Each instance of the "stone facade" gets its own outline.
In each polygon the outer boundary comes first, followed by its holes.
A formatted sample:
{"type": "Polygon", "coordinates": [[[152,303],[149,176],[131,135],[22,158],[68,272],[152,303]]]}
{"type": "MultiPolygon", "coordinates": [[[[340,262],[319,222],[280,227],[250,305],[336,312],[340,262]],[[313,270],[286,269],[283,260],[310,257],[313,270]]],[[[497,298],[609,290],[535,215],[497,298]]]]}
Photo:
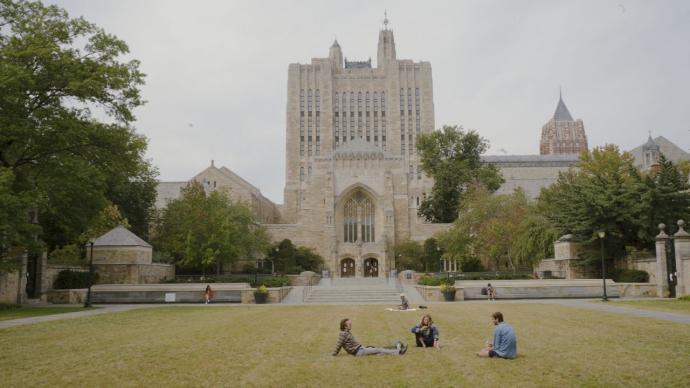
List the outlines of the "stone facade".
{"type": "Polygon", "coordinates": [[[286,180],[282,218],[291,225],[266,225],[275,239],[289,238],[298,244],[313,247],[324,257],[326,266],[335,276],[385,276],[393,268],[392,247],[396,241],[412,238],[422,240],[444,227],[428,226],[417,217],[417,208],[434,183],[421,172],[416,147],[417,135],[434,131],[434,109],[431,64],[397,59],[393,31],[385,28],[379,32],[376,67],[372,67],[371,61],[344,61],[340,45],[334,41],[327,58],[313,58],[310,64],[290,64],[288,70],[287,111],[286,180]]]}
{"type": "Polygon", "coordinates": [[[579,160],[579,156],[574,154],[565,154],[563,155],[506,155],[502,156],[490,155],[482,157],[485,162],[495,164],[501,172],[505,180],[504,184],[495,192],[498,194],[510,194],[518,187],[523,189],[529,198],[535,198],[539,196],[541,189],[549,186],[556,182],[560,173],[565,172],[572,168],[577,168],[577,164],[579,160]]]}
{"type": "Polygon", "coordinates": [[[542,135],[540,145],[540,155],[577,154],[588,150],[587,141],[583,121],[580,119],[574,121],[561,97],[560,97],[554,116],[542,127],[542,135]]]}

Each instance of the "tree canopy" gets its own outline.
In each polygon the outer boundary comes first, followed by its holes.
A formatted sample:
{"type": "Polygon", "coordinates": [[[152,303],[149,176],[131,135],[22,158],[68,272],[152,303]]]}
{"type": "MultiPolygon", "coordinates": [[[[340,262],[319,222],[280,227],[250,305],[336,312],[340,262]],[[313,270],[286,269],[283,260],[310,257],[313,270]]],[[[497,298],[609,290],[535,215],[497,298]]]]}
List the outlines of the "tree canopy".
{"type": "MultiPolygon", "coordinates": [[[[28,223],[27,212],[36,210],[42,233],[41,237],[50,249],[73,242],[85,231],[104,207],[114,203],[130,222],[135,233],[146,237],[149,213],[155,200],[156,171],[144,157],[147,141],[133,129],[134,109],[143,104],[139,89],[145,81],[137,60],[121,61],[129,51],[126,43],[82,18],[70,18],[66,11],[56,6],[46,6],[39,2],[0,0],[0,129],[0,173],[4,179],[3,190],[18,201],[2,202],[0,212],[11,214],[12,218],[0,218],[0,228],[28,223]]],[[[36,230],[20,226],[12,236],[3,235],[1,244],[27,248],[36,239],[36,230]]]]}
{"type": "Polygon", "coordinates": [[[243,258],[257,258],[264,253],[270,244],[265,228],[258,224],[251,209],[243,203],[231,200],[225,191],[220,190],[207,193],[201,183],[192,180],[182,191],[181,197],[172,201],[162,210],[153,241],[156,248],[170,255],[179,267],[196,269],[204,271],[208,268],[215,268],[217,273],[220,273],[223,265],[231,265],[243,258]]]}
{"type": "Polygon", "coordinates": [[[446,223],[454,221],[458,215],[458,207],[464,198],[468,187],[474,184],[481,184],[486,187],[489,192],[493,192],[499,188],[504,181],[496,166],[482,162],[481,156],[488,148],[488,142],[482,138],[474,131],[465,131],[462,127],[454,126],[444,126],[442,130],[420,135],[417,140],[417,147],[421,160],[421,166],[424,172],[434,178],[434,185],[430,194],[422,202],[419,208],[419,215],[431,222],[446,223]]]}

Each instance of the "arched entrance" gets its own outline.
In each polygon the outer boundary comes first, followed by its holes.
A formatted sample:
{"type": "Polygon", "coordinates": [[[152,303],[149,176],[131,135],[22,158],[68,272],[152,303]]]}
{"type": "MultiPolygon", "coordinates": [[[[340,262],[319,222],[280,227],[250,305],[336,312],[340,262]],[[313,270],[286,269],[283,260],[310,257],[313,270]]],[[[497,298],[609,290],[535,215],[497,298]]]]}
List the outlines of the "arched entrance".
{"type": "Polygon", "coordinates": [[[378,260],[374,258],[369,258],[364,261],[364,277],[379,277],[378,260]]]}
{"type": "Polygon", "coordinates": [[[340,276],[343,277],[354,277],[355,275],[355,261],[351,258],[346,258],[342,260],[341,259],[340,272],[340,276]]]}

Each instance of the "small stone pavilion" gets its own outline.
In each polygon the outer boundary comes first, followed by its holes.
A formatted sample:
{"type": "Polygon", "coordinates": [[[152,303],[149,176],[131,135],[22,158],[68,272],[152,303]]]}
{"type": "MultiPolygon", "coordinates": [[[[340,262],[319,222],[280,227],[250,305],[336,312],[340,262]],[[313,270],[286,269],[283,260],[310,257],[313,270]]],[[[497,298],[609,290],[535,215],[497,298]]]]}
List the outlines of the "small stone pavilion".
{"type": "MultiPolygon", "coordinates": [[[[158,283],[175,277],[174,265],[157,263],[152,263],[152,246],[148,243],[124,227],[119,226],[95,239],[93,246],[93,266],[99,277],[98,284],[145,284],[158,283]]],[[[90,245],[87,249],[87,255],[92,254],[90,245]]]]}

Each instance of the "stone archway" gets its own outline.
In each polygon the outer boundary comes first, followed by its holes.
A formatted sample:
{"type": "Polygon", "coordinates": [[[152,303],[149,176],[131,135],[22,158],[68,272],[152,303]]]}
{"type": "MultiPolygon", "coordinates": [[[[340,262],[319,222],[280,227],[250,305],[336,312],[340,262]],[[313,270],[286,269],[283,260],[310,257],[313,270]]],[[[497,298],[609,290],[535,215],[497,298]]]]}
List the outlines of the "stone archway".
{"type": "Polygon", "coordinates": [[[364,277],[378,277],[379,275],[379,263],[377,259],[375,258],[368,258],[364,260],[363,267],[364,277]]]}
{"type": "Polygon", "coordinates": [[[356,272],[355,269],[355,260],[351,258],[345,258],[341,260],[340,265],[340,276],[344,278],[349,277],[354,277],[356,272]]]}

